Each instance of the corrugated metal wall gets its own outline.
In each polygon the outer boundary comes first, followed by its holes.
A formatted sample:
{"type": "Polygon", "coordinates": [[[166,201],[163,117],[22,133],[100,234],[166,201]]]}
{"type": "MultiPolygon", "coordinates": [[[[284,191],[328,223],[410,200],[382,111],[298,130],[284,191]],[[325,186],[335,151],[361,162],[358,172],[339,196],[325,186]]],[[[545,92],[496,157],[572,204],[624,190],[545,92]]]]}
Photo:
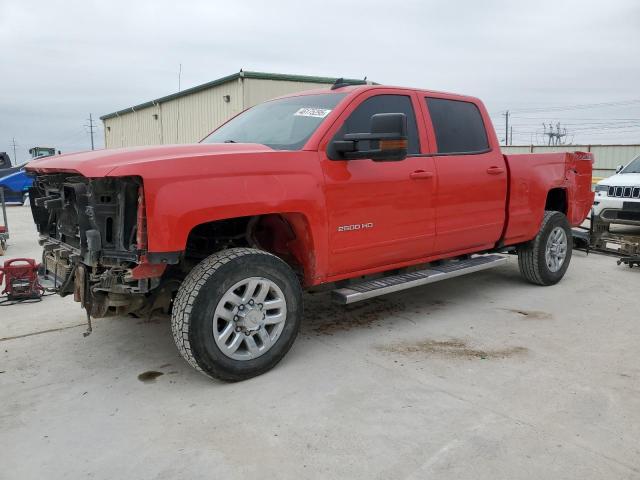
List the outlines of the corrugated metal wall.
{"type": "Polygon", "coordinates": [[[160,126],[160,122],[156,119],[155,114],[159,119],[160,109],[160,105],[155,106],[112,118],[105,121],[105,144],[107,148],[115,148],[123,146],[136,145],[151,145],[159,143],[161,137],[160,126]]]}
{"type": "Polygon", "coordinates": [[[286,81],[277,81],[260,79],[246,78],[244,81],[244,103],[247,108],[262,102],[266,100],[296,92],[321,88],[329,90],[330,85],[317,83],[286,81]]]}
{"type": "Polygon", "coordinates": [[[595,158],[594,171],[594,177],[607,177],[613,175],[617,166],[622,164],[626,164],[636,156],[640,154],[640,143],[633,145],[577,145],[555,146],[505,146],[501,147],[503,153],[543,153],[573,151],[581,151],[593,153],[595,158]]]}
{"type": "Polygon", "coordinates": [[[237,79],[211,88],[134,111],[104,120],[105,140],[105,148],[113,148],[145,145],[189,143],[198,141],[214,128],[243,109],[241,86],[237,79]],[[224,95],[229,95],[229,103],[224,100],[224,95]]]}
{"type": "Polygon", "coordinates": [[[330,88],[326,83],[319,83],[241,78],[197,92],[176,98],[142,109],[125,113],[115,117],[104,119],[105,143],[106,148],[115,148],[132,146],[197,142],[219,125],[244,109],[266,100],[290,93],[319,88],[330,88]],[[225,94],[230,96],[229,103],[224,100],[225,94]]]}

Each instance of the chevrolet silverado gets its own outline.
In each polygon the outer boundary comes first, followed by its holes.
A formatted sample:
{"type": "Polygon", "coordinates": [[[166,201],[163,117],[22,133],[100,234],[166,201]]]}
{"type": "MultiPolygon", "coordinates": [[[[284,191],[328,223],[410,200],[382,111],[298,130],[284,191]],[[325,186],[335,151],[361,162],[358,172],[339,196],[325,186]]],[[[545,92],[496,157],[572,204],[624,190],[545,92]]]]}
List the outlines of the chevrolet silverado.
{"type": "Polygon", "coordinates": [[[83,152],[34,160],[26,167],[35,180],[30,192],[31,206],[43,249],[43,264],[59,281],[61,295],[73,294],[91,317],[131,314],[144,316],[160,309],[170,315],[174,340],[183,357],[198,370],[211,377],[235,382],[270,370],[287,353],[295,339],[303,316],[303,291],[328,284],[338,302],[349,303],[491,267],[506,260],[500,253],[516,253],[523,278],[536,285],[553,285],[565,275],[572,253],[571,227],[582,223],[594,202],[591,190],[592,155],[585,153],[503,155],[484,104],[474,97],[416,89],[336,83],[332,89],[299,93],[265,102],[238,114],[197,144],[155,146],[83,152]]]}

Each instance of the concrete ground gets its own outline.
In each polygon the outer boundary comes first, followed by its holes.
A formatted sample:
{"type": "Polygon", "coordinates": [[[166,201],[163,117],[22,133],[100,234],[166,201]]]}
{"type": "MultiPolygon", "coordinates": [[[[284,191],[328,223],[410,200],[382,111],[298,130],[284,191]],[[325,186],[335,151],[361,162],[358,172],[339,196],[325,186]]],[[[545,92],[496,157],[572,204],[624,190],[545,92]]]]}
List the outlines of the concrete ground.
{"type": "MultiPolygon", "coordinates": [[[[27,479],[326,478],[401,479],[640,479],[640,270],[617,266],[613,257],[576,252],[566,277],[557,287],[535,287],[521,281],[515,259],[496,269],[346,307],[331,306],[325,293],[308,297],[304,324],[294,348],[273,371],[249,381],[230,385],[209,380],[188,366],[176,352],[167,320],[108,319],[95,321],[93,334],[84,338],[84,314],[70,298],[46,297],[41,303],[0,308],[0,479],[27,479]]],[[[40,256],[27,207],[9,208],[12,237],[7,257],[40,256]]]]}

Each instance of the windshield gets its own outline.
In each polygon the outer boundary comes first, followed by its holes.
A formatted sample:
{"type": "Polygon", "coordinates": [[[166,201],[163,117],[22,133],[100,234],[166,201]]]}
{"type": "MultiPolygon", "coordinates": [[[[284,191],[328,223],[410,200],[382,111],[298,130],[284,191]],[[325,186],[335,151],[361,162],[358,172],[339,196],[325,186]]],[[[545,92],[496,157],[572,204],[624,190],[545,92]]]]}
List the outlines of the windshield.
{"type": "Polygon", "coordinates": [[[291,97],[270,101],[254,106],[231,120],[205,138],[201,143],[253,143],[262,144],[277,150],[298,150],[302,148],[308,139],[332,110],[346,94],[316,94],[291,97]]]}
{"type": "Polygon", "coordinates": [[[640,173],[640,156],[638,156],[628,164],[620,173],[624,174],[631,173],[640,173]]]}

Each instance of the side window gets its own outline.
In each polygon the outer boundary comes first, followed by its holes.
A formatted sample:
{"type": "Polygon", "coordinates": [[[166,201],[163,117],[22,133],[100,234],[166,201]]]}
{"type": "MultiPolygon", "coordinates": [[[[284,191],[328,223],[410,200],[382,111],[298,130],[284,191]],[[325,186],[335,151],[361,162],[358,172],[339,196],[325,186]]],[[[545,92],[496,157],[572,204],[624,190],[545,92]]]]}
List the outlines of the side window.
{"type": "Polygon", "coordinates": [[[415,154],[419,153],[419,140],[416,119],[410,96],[400,95],[378,95],[369,98],[362,102],[350,115],[346,120],[336,135],[337,139],[348,133],[364,133],[369,132],[371,116],[380,113],[404,113],[407,118],[408,148],[408,154],[415,154]]]}
{"type": "Polygon", "coordinates": [[[469,153],[486,151],[489,147],[487,134],[480,112],[475,104],[468,102],[426,97],[426,101],[434,130],[438,149],[436,153],[469,153]]]}

